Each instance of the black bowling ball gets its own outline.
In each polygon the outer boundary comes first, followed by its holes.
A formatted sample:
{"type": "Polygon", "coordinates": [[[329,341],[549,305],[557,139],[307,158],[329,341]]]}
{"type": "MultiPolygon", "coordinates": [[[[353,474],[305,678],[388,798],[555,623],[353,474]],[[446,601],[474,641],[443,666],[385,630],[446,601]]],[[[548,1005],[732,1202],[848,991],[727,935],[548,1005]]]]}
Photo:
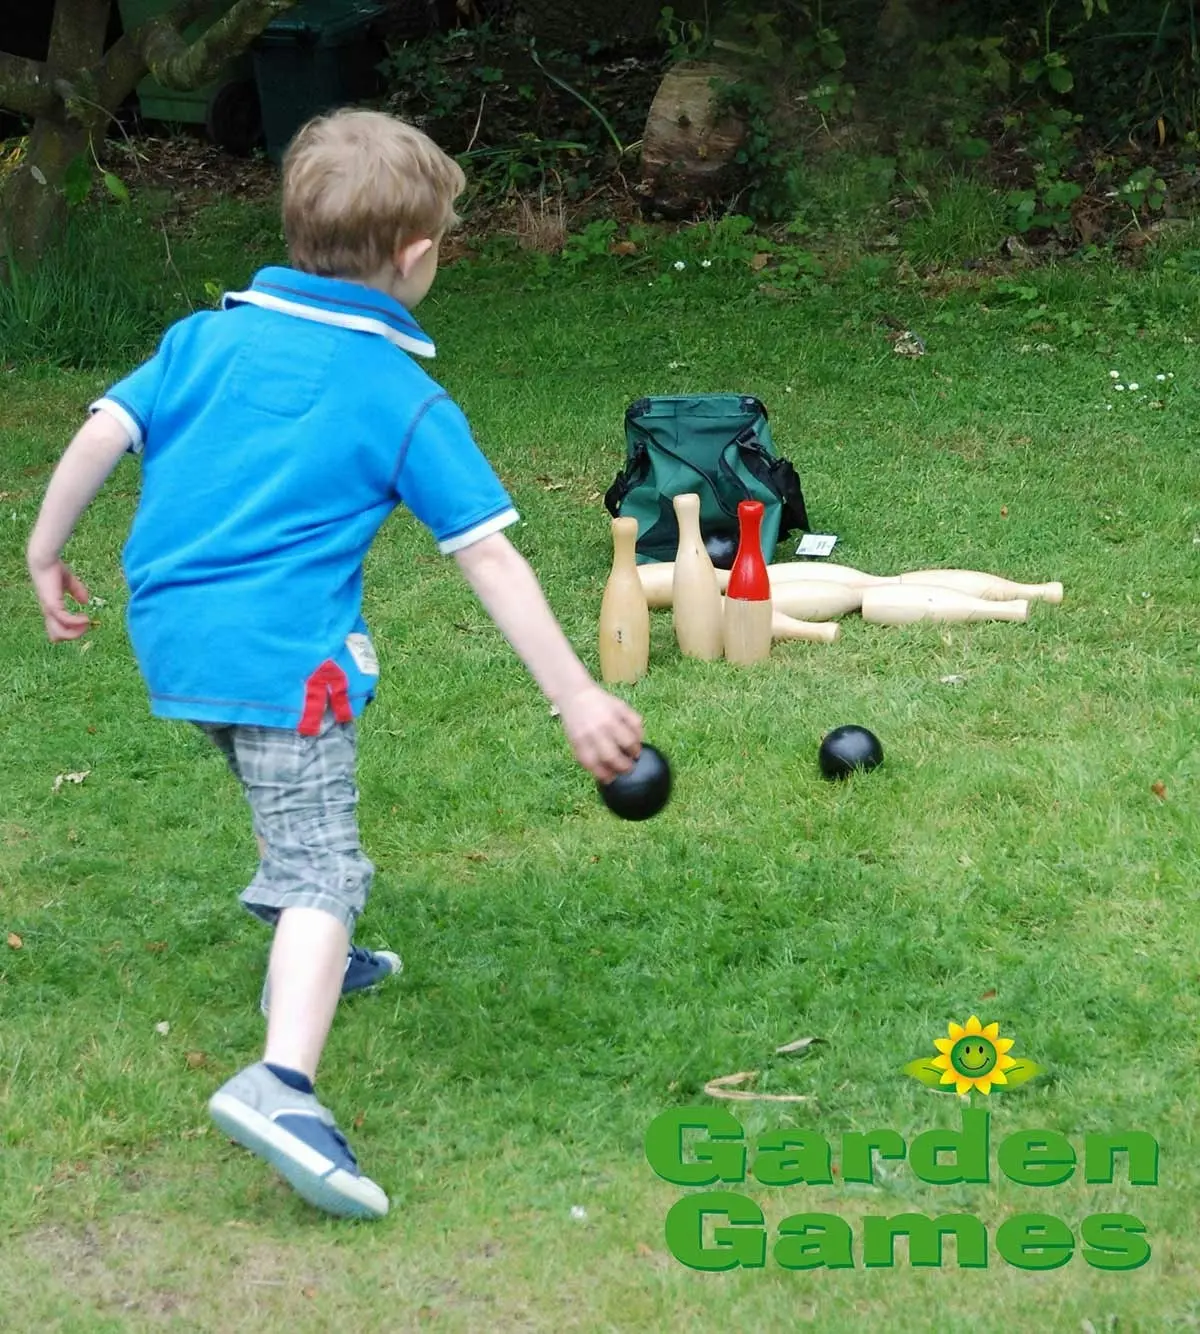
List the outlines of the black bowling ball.
{"type": "Polygon", "coordinates": [[[823,739],[819,747],[818,760],[823,776],[831,780],[844,779],[855,771],[867,771],[879,765],[883,759],[883,750],[879,739],[868,729],[855,725],[844,725],[831,730],[823,739]]]}
{"type": "Polygon", "coordinates": [[[605,784],[598,783],[599,792],[606,806],[621,818],[633,821],[645,820],[657,814],[666,804],[670,796],[672,784],[671,769],[664,755],[653,746],[643,743],[633,769],[605,784]]]}

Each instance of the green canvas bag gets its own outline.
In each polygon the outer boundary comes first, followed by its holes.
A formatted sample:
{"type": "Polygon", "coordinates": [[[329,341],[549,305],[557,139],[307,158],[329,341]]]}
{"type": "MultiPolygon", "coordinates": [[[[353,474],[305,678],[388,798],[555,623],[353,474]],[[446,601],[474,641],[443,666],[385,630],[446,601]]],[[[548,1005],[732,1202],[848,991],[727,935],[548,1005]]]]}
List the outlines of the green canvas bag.
{"type": "Polygon", "coordinates": [[[671,500],[678,494],[695,493],[700,496],[700,525],[703,539],[719,536],[738,541],[737,506],[744,499],[760,500],[764,506],[761,536],[764,560],[771,562],[778,541],[794,530],[810,530],[800,482],[792,464],[775,452],[765,406],[754,396],[734,394],[699,394],[695,395],[644,397],[632,403],[625,413],[626,462],[603,498],[611,516],[638,519],[637,563],[673,562],[678,546],[678,525],[671,500]]]}

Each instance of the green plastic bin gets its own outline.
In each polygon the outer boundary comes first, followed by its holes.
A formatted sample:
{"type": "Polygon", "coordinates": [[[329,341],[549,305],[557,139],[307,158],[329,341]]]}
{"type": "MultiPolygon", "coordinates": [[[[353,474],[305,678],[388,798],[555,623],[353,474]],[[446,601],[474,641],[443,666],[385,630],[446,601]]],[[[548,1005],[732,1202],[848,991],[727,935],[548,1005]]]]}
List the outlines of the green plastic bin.
{"type": "Polygon", "coordinates": [[[379,67],[386,53],[385,44],[376,31],[376,21],[386,13],[386,6],[373,0],[304,0],[268,25],[252,47],[267,152],[274,161],[280,161],[291,138],[307,119],[335,107],[355,103],[379,94],[383,85],[379,67]]]}
{"type": "MultiPolygon", "coordinates": [[[[139,84],[137,90],[141,112],[147,119],[204,126],[209,137],[216,143],[234,152],[246,153],[260,141],[262,130],[253,58],[249,52],[229,60],[211,84],[192,90],[170,90],[148,75],[139,84]]],[[[128,31],[174,7],[178,0],[118,0],[122,29],[128,31]]],[[[185,38],[194,38],[205,31],[205,23],[195,23],[182,31],[185,38]]]]}

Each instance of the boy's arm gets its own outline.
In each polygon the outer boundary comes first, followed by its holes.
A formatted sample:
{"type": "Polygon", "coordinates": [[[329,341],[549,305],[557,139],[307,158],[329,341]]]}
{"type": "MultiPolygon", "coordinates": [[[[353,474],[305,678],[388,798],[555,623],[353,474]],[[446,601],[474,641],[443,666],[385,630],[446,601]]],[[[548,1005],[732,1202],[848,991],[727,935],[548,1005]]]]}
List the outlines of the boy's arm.
{"type": "Polygon", "coordinates": [[[456,562],[483,605],[561,717],[566,734],[578,762],[602,783],[631,768],[642,743],[642,720],[631,708],[596,683],[578,658],[549,607],[535,572],[504,535],[497,532],[454,553],[456,562]]]}
{"type": "Polygon", "coordinates": [[[53,473],[27,546],[27,565],[42,610],[49,639],[53,642],[78,638],[88,630],[88,615],[66,610],[64,594],[83,604],[90,598],[86,587],[60,558],[78,520],[131,443],[126,428],[106,412],[96,412],[76,434],[53,473]]]}

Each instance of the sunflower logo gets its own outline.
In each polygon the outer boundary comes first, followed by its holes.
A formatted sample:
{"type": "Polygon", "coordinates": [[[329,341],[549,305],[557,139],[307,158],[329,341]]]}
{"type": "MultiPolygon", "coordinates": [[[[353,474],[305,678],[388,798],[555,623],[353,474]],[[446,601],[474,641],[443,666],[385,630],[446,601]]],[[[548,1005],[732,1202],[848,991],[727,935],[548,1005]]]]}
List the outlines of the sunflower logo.
{"type": "Polygon", "coordinates": [[[999,1023],[983,1026],[977,1016],[972,1015],[964,1026],[950,1021],[947,1036],[933,1039],[939,1055],[933,1058],[920,1058],[907,1064],[904,1071],[932,1088],[953,1085],[956,1093],[963,1096],[974,1089],[984,1095],[990,1094],[993,1085],[1009,1087],[1025,1082],[1041,1070],[1033,1061],[1010,1057],[1009,1053],[1015,1039],[999,1037],[999,1023]]]}

